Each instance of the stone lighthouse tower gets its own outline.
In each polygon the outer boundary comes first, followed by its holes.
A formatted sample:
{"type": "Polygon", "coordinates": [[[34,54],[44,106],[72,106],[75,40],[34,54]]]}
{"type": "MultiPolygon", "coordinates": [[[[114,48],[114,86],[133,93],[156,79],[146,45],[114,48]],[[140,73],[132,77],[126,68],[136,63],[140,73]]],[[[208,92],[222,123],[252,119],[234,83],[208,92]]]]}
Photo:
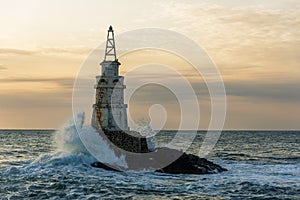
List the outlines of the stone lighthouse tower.
{"type": "Polygon", "coordinates": [[[123,84],[124,80],[124,76],[119,76],[119,68],[120,64],[117,59],[116,52],[114,36],[114,32],[112,26],[110,26],[107,35],[106,47],[104,59],[100,64],[102,67],[102,75],[96,77],[96,83],[95,87],[96,91],[96,101],[94,105],[94,109],[92,125],[99,127],[106,131],[127,131],[128,129],[126,108],[127,106],[124,102],[124,93],[125,85],[123,84]]]}
{"type": "Polygon", "coordinates": [[[93,106],[92,125],[100,134],[103,133],[105,137],[118,147],[129,152],[144,153],[149,152],[146,138],[141,136],[138,132],[132,131],[129,130],[127,119],[127,111],[126,113],[127,106],[124,102],[124,91],[125,87],[124,82],[124,77],[119,75],[119,68],[120,64],[117,59],[113,28],[110,25],[107,35],[105,54],[104,59],[100,64],[102,69],[102,75],[96,77],[96,81],[95,90],[96,88],[95,103],[93,106]]]}

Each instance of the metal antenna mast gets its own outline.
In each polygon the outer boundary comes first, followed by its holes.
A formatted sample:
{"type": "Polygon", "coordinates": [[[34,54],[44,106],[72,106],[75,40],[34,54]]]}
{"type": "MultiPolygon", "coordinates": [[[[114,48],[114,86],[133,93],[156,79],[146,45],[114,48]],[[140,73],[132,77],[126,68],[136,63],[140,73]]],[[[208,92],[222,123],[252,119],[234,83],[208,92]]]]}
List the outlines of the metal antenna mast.
{"type": "Polygon", "coordinates": [[[112,57],[113,57],[113,61],[117,60],[116,59],[116,51],[114,37],[114,32],[112,26],[110,26],[108,32],[107,37],[106,48],[104,61],[107,61],[107,58],[112,57]]]}

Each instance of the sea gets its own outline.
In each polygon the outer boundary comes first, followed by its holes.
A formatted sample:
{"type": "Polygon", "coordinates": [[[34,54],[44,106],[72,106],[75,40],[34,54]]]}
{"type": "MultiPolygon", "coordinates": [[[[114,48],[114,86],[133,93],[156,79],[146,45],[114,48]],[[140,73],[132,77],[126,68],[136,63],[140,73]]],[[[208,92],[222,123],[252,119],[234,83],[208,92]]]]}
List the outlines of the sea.
{"type": "MultiPolygon", "coordinates": [[[[99,145],[99,155],[97,159],[89,153],[81,141],[76,130],[71,125],[56,131],[52,130],[0,130],[0,199],[129,199],[149,199],[153,200],[178,199],[300,199],[300,131],[223,131],[216,145],[206,158],[228,169],[226,172],[206,175],[166,174],[150,171],[135,171],[117,172],[91,167],[91,163],[102,157],[106,162],[115,161],[122,158],[115,158],[108,145],[99,145]]],[[[188,153],[198,154],[206,131],[197,131],[197,134],[191,146],[187,149],[188,153]]],[[[171,140],[177,131],[160,131],[156,136],[154,143],[159,146],[171,140]]],[[[190,131],[185,131],[186,135],[190,135],[190,131]]]]}

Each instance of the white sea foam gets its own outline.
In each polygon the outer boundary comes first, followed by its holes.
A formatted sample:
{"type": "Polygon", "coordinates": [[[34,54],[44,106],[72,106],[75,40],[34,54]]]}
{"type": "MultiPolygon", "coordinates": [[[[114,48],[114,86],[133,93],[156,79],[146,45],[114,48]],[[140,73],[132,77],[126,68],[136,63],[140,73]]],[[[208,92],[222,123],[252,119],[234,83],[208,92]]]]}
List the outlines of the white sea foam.
{"type": "Polygon", "coordinates": [[[46,162],[66,164],[71,163],[73,164],[82,162],[86,164],[90,164],[95,161],[98,161],[123,168],[127,168],[127,164],[124,156],[117,157],[114,152],[109,145],[99,134],[92,126],[88,125],[84,125],[84,113],[80,113],[73,120],[68,122],[64,127],[59,130],[55,132],[54,139],[56,146],[56,150],[51,154],[46,154],[42,155],[33,162],[33,164],[46,162]]]}
{"type": "Polygon", "coordinates": [[[86,147],[87,150],[99,161],[103,163],[107,163],[112,165],[114,166],[118,166],[122,168],[128,168],[127,164],[125,160],[125,156],[123,156],[117,157],[114,152],[110,147],[108,143],[104,140],[94,128],[90,126],[83,126],[78,132],[81,139],[86,147]]]}
{"type": "Polygon", "coordinates": [[[80,130],[83,126],[84,118],[84,113],[77,115],[74,120],[70,121],[63,126],[62,128],[57,131],[56,132],[54,136],[54,140],[56,144],[56,152],[65,153],[77,154],[78,153],[89,154],[89,153],[83,144],[78,134],[78,133],[77,129],[80,128],[80,130]]]}
{"type": "Polygon", "coordinates": [[[157,131],[153,130],[149,121],[148,121],[144,118],[140,118],[137,123],[138,124],[132,123],[131,125],[131,129],[138,132],[143,136],[147,138],[146,139],[147,145],[149,150],[155,151],[156,147],[153,138],[157,133],[157,131]]]}

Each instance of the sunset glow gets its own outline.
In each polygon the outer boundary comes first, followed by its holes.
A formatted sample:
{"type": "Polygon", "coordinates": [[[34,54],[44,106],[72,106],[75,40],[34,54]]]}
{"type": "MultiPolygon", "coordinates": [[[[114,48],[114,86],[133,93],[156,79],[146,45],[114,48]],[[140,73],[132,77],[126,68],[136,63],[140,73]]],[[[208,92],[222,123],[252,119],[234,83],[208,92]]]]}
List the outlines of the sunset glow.
{"type": "MultiPolygon", "coordinates": [[[[0,13],[1,30],[0,39],[0,128],[57,129],[72,116],[72,91],[74,80],[83,62],[94,49],[106,39],[107,27],[112,24],[117,34],[139,28],[154,27],[172,30],[183,34],[192,39],[205,49],[218,68],[225,84],[227,95],[227,114],[224,129],[300,129],[300,94],[299,90],[300,80],[300,2],[296,0],[271,0],[246,2],[242,0],[202,1],[191,0],[187,1],[176,0],[160,1],[98,1],[94,0],[86,1],[57,0],[41,1],[34,0],[22,1],[15,0],[9,1],[1,0],[0,13]]],[[[192,67],[180,57],[164,52],[150,51],[134,52],[120,57],[122,75],[131,67],[147,60],[174,67],[187,76],[198,94],[201,111],[201,121],[199,129],[206,129],[210,116],[210,102],[205,98],[208,94],[202,88],[204,80],[200,77],[193,77],[192,67]]],[[[170,118],[164,129],[177,129],[178,118],[174,117],[178,113],[177,109],[171,109],[170,118]]],[[[137,104],[132,106],[137,117],[143,117],[144,109],[137,104]]],[[[163,103],[171,108],[174,102],[163,99],[163,103]]],[[[101,53],[98,64],[104,58],[101,53]]],[[[150,93],[141,95],[151,98],[150,93]]]]}

